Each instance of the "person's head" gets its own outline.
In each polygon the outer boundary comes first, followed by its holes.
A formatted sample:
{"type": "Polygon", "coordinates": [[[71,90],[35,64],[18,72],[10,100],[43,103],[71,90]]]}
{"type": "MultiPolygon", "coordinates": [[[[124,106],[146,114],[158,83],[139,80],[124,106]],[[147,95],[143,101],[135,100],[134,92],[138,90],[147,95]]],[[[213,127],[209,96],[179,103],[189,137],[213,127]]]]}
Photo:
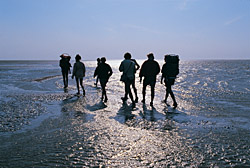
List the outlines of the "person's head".
{"type": "Polygon", "coordinates": [[[80,61],[81,59],[81,57],[78,53],[75,58],[76,61],[80,61]]]}
{"type": "Polygon", "coordinates": [[[65,56],[62,54],[59,56],[62,58],[65,56]]]}
{"type": "Polygon", "coordinates": [[[131,54],[127,52],[127,53],[124,54],[124,58],[127,59],[131,59],[131,54]]]}
{"type": "Polygon", "coordinates": [[[100,58],[97,58],[97,59],[98,64],[101,60],[100,58]]]}
{"type": "Polygon", "coordinates": [[[147,56],[149,60],[154,60],[154,56],[153,53],[149,53],[147,56]]]}
{"type": "Polygon", "coordinates": [[[101,60],[102,63],[105,63],[106,62],[106,58],[104,57],[102,57],[101,60]]]}

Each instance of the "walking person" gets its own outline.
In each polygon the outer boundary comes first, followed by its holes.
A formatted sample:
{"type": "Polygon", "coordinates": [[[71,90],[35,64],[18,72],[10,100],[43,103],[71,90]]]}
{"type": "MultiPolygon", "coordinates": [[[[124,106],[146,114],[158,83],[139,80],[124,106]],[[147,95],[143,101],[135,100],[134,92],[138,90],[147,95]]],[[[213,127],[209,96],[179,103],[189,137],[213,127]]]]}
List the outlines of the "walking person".
{"type": "Polygon", "coordinates": [[[125,53],[124,56],[125,59],[122,61],[119,67],[119,71],[123,73],[121,77],[121,82],[122,80],[125,84],[125,97],[122,98],[123,101],[126,101],[128,96],[127,96],[128,94],[132,102],[132,108],[135,108],[135,101],[132,94],[131,89],[130,87],[135,79],[135,64],[131,59],[131,54],[129,53],[125,53]]]}
{"type": "Polygon", "coordinates": [[[80,90],[79,85],[79,83],[81,87],[83,92],[83,96],[85,96],[85,90],[83,84],[83,77],[85,77],[85,71],[86,71],[84,63],[81,62],[80,59],[81,61],[81,57],[78,53],[75,58],[75,62],[76,61],[74,64],[73,69],[72,80],[75,76],[77,87],[78,93],[77,91],[78,96],[80,94],[80,90]]]}
{"type": "Polygon", "coordinates": [[[162,73],[161,84],[163,83],[163,78],[166,88],[166,93],[164,101],[167,105],[167,99],[169,95],[169,93],[171,97],[173,102],[173,107],[176,108],[178,104],[177,103],[174,94],[172,90],[172,85],[174,85],[176,77],[179,73],[179,57],[177,55],[173,56],[169,55],[165,55],[165,59],[164,57],[165,62],[162,68],[161,73],[162,73]]]}
{"type": "Polygon", "coordinates": [[[107,58],[103,57],[102,56],[101,61],[100,63],[95,70],[94,75],[94,77],[98,76],[98,78],[99,78],[102,90],[102,95],[101,100],[105,99],[104,100],[104,102],[107,102],[108,98],[107,97],[106,90],[105,88],[108,81],[113,72],[112,73],[112,69],[109,64],[106,63],[106,59],[107,58]]]}
{"type": "Polygon", "coordinates": [[[143,96],[142,103],[145,103],[146,89],[147,85],[150,85],[151,89],[151,99],[150,106],[153,106],[153,102],[155,93],[154,93],[156,81],[156,77],[159,73],[160,71],[160,67],[157,61],[154,60],[154,56],[153,53],[150,53],[147,55],[148,59],[142,64],[141,69],[139,74],[140,78],[140,84],[142,80],[142,77],[144,77],[143,83],[143,87],[142,92],[143,96]]]}
{"type": "Polygon", "coordinates": [[[70,56],[66,56],[63,54],[59,56],[61,57],[61,59],[59,63],[59,65],[61,68],[61,70],[63,78],[64,88],[66,89],[68,86],[68,75],[70,72],[70,68],[71,66],[70,61],[71,57],[70,56]]]}
{"type": "MultiPolygon", "coordinates": [[[[138,99],[137,90],[135,84],[135,77],[131,85],[133,89],[135,96],[135,103],[138,103],[138,99]]],[[[136,71],[140,68],[140,66],[135,59],[129,59],[135,63],[135,72],[134,72],[136,75],[136,71]]],[[[125,96],[121,99],[127,100],[128,98],[128,94],[125,93],[125,96]]]]}
{"type": "MultiPolygon", "coordinates": [[[[98,74],[96,77],[96,82],[94,83],[97,88],[97,86],[99,78],[98,74]]],[[[101,59],[99,58],[97,58],[97,68],[101,62],[101,59]]]]}

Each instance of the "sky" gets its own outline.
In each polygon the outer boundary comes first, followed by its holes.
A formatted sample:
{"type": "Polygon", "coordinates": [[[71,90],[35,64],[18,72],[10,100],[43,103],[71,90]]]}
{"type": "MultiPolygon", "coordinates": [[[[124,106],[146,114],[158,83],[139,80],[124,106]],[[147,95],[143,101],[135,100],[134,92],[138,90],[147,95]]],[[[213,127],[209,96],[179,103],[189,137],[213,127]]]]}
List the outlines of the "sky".
{"type": "Polygon", "coordinates": [[[60,55],[65,52],[74,57],[76,54],[80,54],[84,60],[96,60],[96,58],[104,56],[108,59],[123,59],[124,52],[130,52],[133,58],[140,59],[146,59],[146,55],[151,52],[154,53],[156,59],[163,59],[164,55],[169,54],[178,54],[182,60],[213,59],[250,59],[250,0],[0,0],[0,60],[58,60],[60,55]]]}

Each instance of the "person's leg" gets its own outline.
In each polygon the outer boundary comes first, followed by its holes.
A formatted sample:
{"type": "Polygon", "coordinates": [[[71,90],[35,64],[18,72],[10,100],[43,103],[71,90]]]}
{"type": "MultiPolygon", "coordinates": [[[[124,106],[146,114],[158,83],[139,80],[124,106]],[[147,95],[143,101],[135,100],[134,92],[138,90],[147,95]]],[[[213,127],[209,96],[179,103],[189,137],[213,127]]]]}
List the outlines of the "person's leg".
{"type": "Polygon", "coordinates": [[[142,103],[145,103],[146,90],[146,86],[147,86],[145,82],[145,81],[144,79],[143,84],[142,94],[143,96],[142,103]]]}
{"type": "Polygon", "coordinates": [[[132,83],[132,87],[134,91],[135,95],[135,101],[137,104],[138,100],[137,89],[136,90],[135,83],[135,78],[132,83]]]}
{"type": "Polygon", "coordinates": [[[167,84],[166,86],[166,92],[164,102],[167,103],[167,99],[169,95],[169,91],[167,90],[169,90],[167,84]]]}
{"type": "Polygon", "coordinates": [[[156,83],[154,80],[153,83],[152,81],[150,85],[151,87],[151,100],[150,105],[153,106],[153,102],[155,93],[155,83],[156,83]]]}
{"type": "Polygon", "coordinates": [[[66,87],[66,76],[65,72],[62,72],[63,79],[64,87],[65,89],[66,87]]]}
{"type": "Polygon", "coordinates": [[[125,86],[125,92],[124,97],[120,98],[124,101],[126,101],[128,99],[129,89],[129,83],[128,82],[124,82],[125,86]]]}
{"type": "Polygon", "coordinates": [[[101,97],[102,101],[104,97],[104,102],[107,102],[108,98],[107,100],[106,89],[105,90],[106,86],[107,80],[100,79],[100,82],[102,90],[102,99],[101,97]]]}
{"type": "Polygon", "coordinates": [[[104,102],[107,102],[108,98],[107,99],[106,86],[106,82],[103,87],[103,92],[104,98],[104,102]]]}
{"type": "Polygon", "coordinates": [[[96,82],[95,85],[97,86],[99,78],[98,79],[98,75],[96,78],[96,82]]]}
{"type": "Polygon", "coordinates": [[[66,82],[65,80],[66,84],[65,86],[68,87],[68,70],[65,74],[65,78],[66,82]]]}
{"type": "Polygon", "coordinates": [[[78,90],[77,94],[80,94],[79,83],[79,78],[76,77],[75,80],[76,78],[77,90],[78,90]]]}
{"type": "Polygon", "coordinates": [[[175,109],[177,107],[177,103],[173,92],[170,84],[169,88],[169,92],[171,97],[173,101],[173,105],[175,109]]]}
{"type": "Polygon", "coordinates": [[[80,84],[83,91],[83,96],[85,96],[85,90],[83,84],[83,78],[80,78],[80,84]]]}
{"type": "Polygon", "coordinates": [[[125,85],[125,92],[124,97],[120,98],[124,101],[126,101],[128,98],[128,92],[126,90],[126,83],[125,85]]]}
{"type": "Polygon", "coordinates": [[[124,83],[126,84],[125,85],[126,89],[125,87],[126,91],[126,92],[129,96],[132,102],[132,106],[134,109],[135,105],[135,101],[134,101],[132,93],[130,87],[132,83],[132,81],[128,81],[124,83]]]}

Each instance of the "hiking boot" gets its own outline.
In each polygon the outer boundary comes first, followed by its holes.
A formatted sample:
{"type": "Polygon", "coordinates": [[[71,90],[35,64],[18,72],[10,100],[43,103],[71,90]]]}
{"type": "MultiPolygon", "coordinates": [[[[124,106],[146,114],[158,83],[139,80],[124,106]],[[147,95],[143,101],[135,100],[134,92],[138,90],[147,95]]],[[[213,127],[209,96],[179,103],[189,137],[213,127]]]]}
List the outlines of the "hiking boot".
{"type": "Polygon", "coordinates": [[[132,102],[132,108],[135,108],[136,106],[135,102],[132,102]]]}
{"type": "Polygon", "coordinates": [[[176,108],[178,104],[175,102],[174,102],[173,106],[174,110],[176,108]]]}
{"type": "Polygon", "coordinates": [[[154,107],[153,106],[153,102],[150,102],[150,106],[154,107]]]}
{"type": "Polygon", "coordinates": [[[138,97],[136,97],[135,102],[136,103],[138,103],[138,97]]]}
{"type": "Polygon", "coordinates": [[[124,101],[123,102],[127,101],[128,98],[126,97],[122,97],[120,98],[124,101]]]}

